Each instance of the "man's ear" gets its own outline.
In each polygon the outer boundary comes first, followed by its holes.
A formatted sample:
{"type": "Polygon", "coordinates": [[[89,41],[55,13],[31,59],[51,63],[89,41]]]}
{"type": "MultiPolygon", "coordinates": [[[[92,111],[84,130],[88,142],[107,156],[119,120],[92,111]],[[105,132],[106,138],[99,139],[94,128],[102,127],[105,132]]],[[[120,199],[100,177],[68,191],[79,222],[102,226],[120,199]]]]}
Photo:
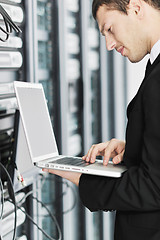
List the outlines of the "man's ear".
{"type": "Polygon", "coordinates": [[[130,0],[129,5],[128,6],[130,11],[133,11],[131,12],[137,16],[137,17],[142,18],[143,16],[143,5],[142,1],[144,0],[130,0]]]}

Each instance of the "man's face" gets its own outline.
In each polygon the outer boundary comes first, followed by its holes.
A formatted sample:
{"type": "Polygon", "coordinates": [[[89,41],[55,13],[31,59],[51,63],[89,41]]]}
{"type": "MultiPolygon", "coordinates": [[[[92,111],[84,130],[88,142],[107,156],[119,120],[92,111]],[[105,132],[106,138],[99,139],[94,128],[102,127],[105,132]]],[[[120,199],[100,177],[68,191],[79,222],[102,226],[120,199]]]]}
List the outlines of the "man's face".
{"type": "Polygon", "coordinates": [[[145,32],[143,30],[143,26],[142,26],[140,18],[136,15],[136,12],[134,12],[134,9],[130,8],[127,15],[117,10],[110,10],[104,5],[103,5],[98,9],[97,14],[97,20],[99,27],[100,31],[105,38],[107,50],[111,50],[115,49],[117,51],[123,56],[127,57],[131,62],[137,62],[141,60],[148,52],[147,47],[147,40],[145,36],[145,32]]]}

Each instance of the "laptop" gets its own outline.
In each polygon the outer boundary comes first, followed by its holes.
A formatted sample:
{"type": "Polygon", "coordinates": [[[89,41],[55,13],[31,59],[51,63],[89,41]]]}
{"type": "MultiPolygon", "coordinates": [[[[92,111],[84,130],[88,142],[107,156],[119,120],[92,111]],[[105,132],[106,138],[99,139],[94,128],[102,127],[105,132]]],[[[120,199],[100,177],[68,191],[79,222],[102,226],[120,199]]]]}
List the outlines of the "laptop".
{"type": "Polygon", "coordinates": [[[59,155],[57,146],[53,130],[46,99],[43,88],[42,84],[38,83],[34,83],[22,82],[15,81],[14,86],[18,104],[20,115],[25,133],[26,141],[28,145],[32,163],[36,166],[40,168],[47,168],[68,171],[81,172],[81,173],[111,177],[120,177],[124,171],[127,171],[125,166],[111,164],[113,163],[109,162],[107,166],[103,166],[102,160],[98,160],[94,163],[88,163],[84,161],[81,157],[74,157],[59,155]]]}

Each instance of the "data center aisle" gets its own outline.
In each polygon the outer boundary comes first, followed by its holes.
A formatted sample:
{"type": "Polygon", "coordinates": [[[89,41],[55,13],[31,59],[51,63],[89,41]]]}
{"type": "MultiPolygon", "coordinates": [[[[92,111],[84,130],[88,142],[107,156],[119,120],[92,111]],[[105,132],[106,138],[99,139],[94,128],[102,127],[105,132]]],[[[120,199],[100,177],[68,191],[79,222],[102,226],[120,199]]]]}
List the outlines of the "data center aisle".
{"type": "MultiPolygon", "coordinates": [[[[126,62],[115,53],[107,53],[104,40],[100,36],[97,24],[92,16],[91,10],[92,0],[0,0],[0,3],[23,32],[17,33],[13,31],[6,42],[0,41],[0,147],[1,161],[6,167],[10,166],[15,196],[18,203],[17,214],[19,218],[16,240],[44,240],[48,239],[79,240],[113,240],[114,220],[114,213],[106,213],[100,212],[92,213],[82,206],[77,188],[67,181],[55,176],[44,174],[33,166],[30,161],[30,157],[21,120],[18,116],[17,105],[13,87],[13,81],[24,81],[43,84],[49,110],[60,154],[80,156],[86,153],[92,144],[107,140],[113,137],[124,138],[124,132],[126,121],[124,112],[127,102],[126,72],[127,68],[126,62]],[[25,182],[25,186],[17,180],[17,172],[15,168],[15,163],[25,182]],[[114,119],[120,119],[119,123],[114,119]]],[[[3,216],[0,220],[3,226],[2,235],[4,239],[12,239],[14,227],[14,205],[5,200],[4,209],[3,216]],[[5,228],[8,218],[12,226],[5,228]]],[[[9,196],[6,184],[6,179],[2,179],[1,173],[1,197],[5,194],[9,200],[9,196]]],[[[4,20],[0,16],[0,26],[5,27],[4,20]]],[[[5,34],[0,31],[0,37],[5,39],[5,34]]]]}

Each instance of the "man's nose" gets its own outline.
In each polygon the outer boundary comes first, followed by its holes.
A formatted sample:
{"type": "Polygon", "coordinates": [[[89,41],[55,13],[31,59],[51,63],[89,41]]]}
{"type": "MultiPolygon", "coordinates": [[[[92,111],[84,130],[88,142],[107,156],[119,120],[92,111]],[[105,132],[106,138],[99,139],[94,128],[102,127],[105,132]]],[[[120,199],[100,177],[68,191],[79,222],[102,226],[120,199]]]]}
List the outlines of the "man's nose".
{"type": "Polygon", "coordinates": [[[105,37],[106,45],[107,50],[109,51],[113,50],[116,46],[116,40],[115,42],[114,38],[110,37],[105,37]]]}

